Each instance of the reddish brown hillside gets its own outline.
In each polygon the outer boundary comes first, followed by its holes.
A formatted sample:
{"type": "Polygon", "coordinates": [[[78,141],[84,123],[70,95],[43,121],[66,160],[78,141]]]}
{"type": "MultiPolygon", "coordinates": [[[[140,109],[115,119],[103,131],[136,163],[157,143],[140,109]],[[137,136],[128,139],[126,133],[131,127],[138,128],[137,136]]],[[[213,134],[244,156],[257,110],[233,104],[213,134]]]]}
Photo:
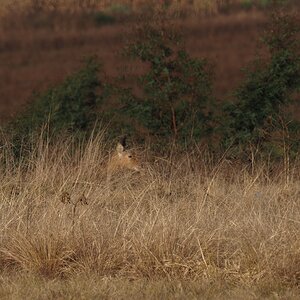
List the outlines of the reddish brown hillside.
{"type": "MultiPolygon", "coordinates": [[[[97,27],[90,24],[83,24],[81,29],[69,27],[64,29],[52,27],[34,28],[35,27],[22,28],[22,26],[4,27],[0,30],[0,74],[1,78],[0,85],[0,121],[2,122],[20,110],[25,103],[29,101],[34,91],[41,91],[61,81],[66,76],[79,68],[84,57],[95,54],[103,61],[105,72],[110,76],[117,75],[123,60],[117,54],[124,44],[124,34],[131,25],[123,20],[123,23],[97,27]]],[[[195,17],[191,19],[178,21],[183,30],[186,45],[190,53],[195,56],[208,58],[215,64],[215,94],[219,97],[223,97],[232,91],[242,79],[241,68],[253,59],[257,49],[259,37],[266,23],[266,16],[261,12],[242,12],[229,15],[220,15],[212,17],[195,17]]]]}

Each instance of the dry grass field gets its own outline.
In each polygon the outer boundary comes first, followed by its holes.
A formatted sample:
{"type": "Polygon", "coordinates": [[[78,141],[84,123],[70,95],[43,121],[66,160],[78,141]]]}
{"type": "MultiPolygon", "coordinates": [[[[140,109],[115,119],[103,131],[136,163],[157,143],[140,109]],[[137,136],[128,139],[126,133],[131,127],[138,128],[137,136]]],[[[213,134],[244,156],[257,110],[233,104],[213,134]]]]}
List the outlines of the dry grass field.
{"type": "MultiPolygon", "coordinates": [[[[79,144],[75,137],[63,136],[58,140],[49,140],[43,132],[30,151],[16,158],[10,139],[3,134],[0,139],[0,299],[246,299],[300,299],[300,158],[289,161],[288,157],[274,165],[268,162],[252,160],[252,165],[228,159],[226,154],[213,155],[205,145],[196,144],[189,153],[167,144],[163,156],[158,156],[149,145],[134,145],[133,154],[141,163],[143,171],[123,170],[112,174],[108,185],[107,176],[107,164],[115,148],[115,142],[107,142],[105,130],[94,134],[87,143],[79,144]]],[[[62,81],[81,66],[83,58],[96,54],[103,63],[103,71],[108,82],[126,70],[128,77],[140,74],[145,69],[134,63],[129,70],[124,67],[126,59],[119,54],[136,21],[138,12],[168,2],[170,12],[183,11],[183,15],[171,20],[181,30],[188,53],[195,57],[207,57],[215,67],[214,96],[221,101],[229,97],[243,79],[241,68],[251,62],[259,50],[263,54],[265,49],[259,47],[259,37],[266,26],[267,12],[261,9],[239,9],[247,0],[195,0],[169,1],[121,0],[114,6],[111,1],[43,0],[14,1],[2,0],[0,12],[0,124],[12,118],[32,99],[33,92],[40,92],[62,81]],[[91,11],[96,8],[112,14],[116,21],[111,24],[97,24],[91,11]],[[119,11],[127,6],[130,14],[119,11]],[[41,7],[40,11],[31,10],[41,7]]]]}
{"type": "Polygon", "coordinates": [[[300,279],[300,201],[299,164],[290,165],[289,170],[279,165],[276,169],[262,164],[253,166],[239,165],[224,159],[215,159],[204,149],[196,147],[193,153],[179,153],[174,149],[169,159],[154,156],[145,149],[135,149],[144,166],[141,174],[129,171],[114,175],[110,189],[106,185],[106,164],[108,157],[106,149],[113,149],[104,145],[102,134],[98,134],[85,146],[79,147],[70,139],[50,143],[41,141],[28,157],[14,162],[7,143],[1,151],[2,161],[0,196],[0,299],[164,299],[297,299],[300,295],[299,287],[300,279]]]}

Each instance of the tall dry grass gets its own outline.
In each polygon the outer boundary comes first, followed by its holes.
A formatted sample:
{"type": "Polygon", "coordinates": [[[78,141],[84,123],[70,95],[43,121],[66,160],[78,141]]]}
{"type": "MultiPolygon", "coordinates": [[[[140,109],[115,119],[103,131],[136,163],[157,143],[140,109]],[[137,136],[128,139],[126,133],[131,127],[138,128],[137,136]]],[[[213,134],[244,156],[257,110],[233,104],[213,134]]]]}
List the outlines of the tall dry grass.
{"type": "MultiPolygon", "coordinates": [[[[30,285],[39,290],[39,286],[49,289],[50,297],[51,285],[56,285],[58,289],[77,291],[80,286],[88,288],[90,295],[118,296],[107,285],[112,284],[118,291],[124,289],[124,297],[130,297],[130,280],[136,289],[136,299],[149,281],[155,292],[149,290],[148,298],[156,298],[159,286],[162,293],[166,292],[166,298],[182,293],[182,297],[201,295],[205,291],[216,298],[224,286],[236,290],[242,287],[258,297],[264,294],[268,296],[293,288],[292,298],[297,295],[300,282],[300,202],[299,165],[291,166],[288,183],[279,169],[271,174],[267,166],[261,165],[251,170],[246,166],[233,166],[232,162],[222,159],[215,163],[207,152],[196,147],[193,153],[178,153],[174,150],[169,158],[151,156],[147,151],[143,151],[144,172],[140,174],[125,172],[113,178],[113,189],[109,191],[105,183],[107,154],[102,132],[92,138],[86,145],[77,145],[71,138],[52,143],[42,138],[32,152],[20,161],[13,159],[7,143],[1,150],[2,159],[0,197],[0,295],[11,295],[18,291],[16,298],[22,298],[30,285]],[[258,291],[251,290],[253,286],[259,286],[258,291]],[[91,289],[94,283],[98,289],[91,289]]],[[[90,296],[78,293],[76,298],[85,298],[90,296]]]]}

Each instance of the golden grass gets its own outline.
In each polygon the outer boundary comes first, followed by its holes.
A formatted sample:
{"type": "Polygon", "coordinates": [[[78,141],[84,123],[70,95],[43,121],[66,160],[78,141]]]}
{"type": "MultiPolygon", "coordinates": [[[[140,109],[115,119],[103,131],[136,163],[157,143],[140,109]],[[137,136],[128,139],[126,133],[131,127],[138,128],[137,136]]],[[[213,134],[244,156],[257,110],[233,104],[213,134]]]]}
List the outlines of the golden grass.
{"type": "Polygon", "coordinates": [[[68,298],[87,299],[95,297],[139,299],[142,295],[149,299],[158,299],[160,294],[169,299],[176,297],[189,299],[204,296],[208,298],[244,298],[248,299],[280,297],[293,299],[299,296],[300,272],[300,202],[299,167],[295,165],[291,169],[288,183],[280,171],[271,177],[266,166],[258,166],[251,175],[246,166],[233,167],[226,159],[214,164],[207,153],[198,149],[193,153],[179,154],[174,153],[172,158],[152,157],[144,151],[145,171],[142,175],[129,172],[125,172],[113,178],[113,191],[108,191],[105,181],[105,168],[107,157],[101,133],[84,146],[76,146],[71,139],[52,144],[40,142],[30,157],[22,162],[14,162],[6,144],[2,151],[3,164],[1,172],[0,205],[0,298],[30,299],[64,299],[68,298]]]}

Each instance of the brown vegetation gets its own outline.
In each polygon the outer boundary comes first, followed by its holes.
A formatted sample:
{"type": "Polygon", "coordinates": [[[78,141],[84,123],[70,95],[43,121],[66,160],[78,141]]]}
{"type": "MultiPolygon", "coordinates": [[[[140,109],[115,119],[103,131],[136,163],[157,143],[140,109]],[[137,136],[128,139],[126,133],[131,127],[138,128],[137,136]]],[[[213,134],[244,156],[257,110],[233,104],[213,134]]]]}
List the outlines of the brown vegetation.
{"type": "Polygon", "coordinates": [[[276,171],[267,165],[257,165],[250,169],[245,165],[235,166],[230,162],[222,159],[215,163],[205,150],[195,149],[194,153],[178,154],[174,151],[170,159],[152,157],[150,153],[144,153],[145,171],[142,175],[128,172],[114,178],[115,184],[113,192],[107,194],[106,177],[106,157],[101,134],[89,142],[86,147],[76,148],[71,139],[55,143],[41,142],[28,160],[19,163],[13,160],[8,151],[2,152],[1,192],[0,251],[1,281],[0,295],[16,298],[28,297],[28,286],[35,290],[31,297],[40,299],[39,286],[46,289],[44,297],[54,299],[63,293],[80,298],[104,297],[138,298],[142,292],[148,298],[154,298],[161,293],[167,298],[178,296],[185,298],[196,297],[241,297],[247,293],[249,299],[274,296],[296,298],[300,281],[299,230],[300,209],[299,202],[299,166],[295,164],[287,171],[279,166],[276,171]],[[9,282],[13,275],[15,286],[14,290],[9,282]],[[52,294],[53,288],[58,294],[52,294]]]}

